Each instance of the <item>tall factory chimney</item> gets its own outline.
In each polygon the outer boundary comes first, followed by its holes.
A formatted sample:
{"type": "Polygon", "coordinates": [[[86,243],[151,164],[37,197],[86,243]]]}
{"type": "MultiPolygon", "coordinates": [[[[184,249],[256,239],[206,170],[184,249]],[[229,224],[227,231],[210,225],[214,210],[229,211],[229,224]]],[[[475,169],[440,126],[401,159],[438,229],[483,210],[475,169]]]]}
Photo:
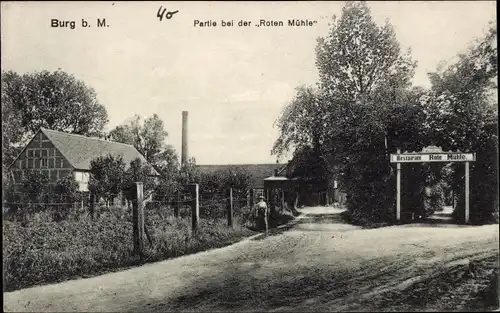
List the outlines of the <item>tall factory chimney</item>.
{"type": "Polygon", "coordinates": [[[182,138],[181,159],[181,165],[185,165],[187,163],[188,159],[188,111],[183,111],[182,114],[182,138]]]}

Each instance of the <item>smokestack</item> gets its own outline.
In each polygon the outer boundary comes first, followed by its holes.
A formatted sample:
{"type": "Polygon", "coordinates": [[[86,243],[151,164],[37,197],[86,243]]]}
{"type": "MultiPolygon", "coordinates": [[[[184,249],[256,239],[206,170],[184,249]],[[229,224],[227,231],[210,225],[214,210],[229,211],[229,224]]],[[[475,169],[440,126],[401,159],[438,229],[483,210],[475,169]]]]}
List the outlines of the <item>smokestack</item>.
{"type": "Polygon", "coordinates": [[[183,111],[182,114],[182,138],[181,159],[181,164],[184,165],[187,163],[188,157],[188,111],[183,111]]]}

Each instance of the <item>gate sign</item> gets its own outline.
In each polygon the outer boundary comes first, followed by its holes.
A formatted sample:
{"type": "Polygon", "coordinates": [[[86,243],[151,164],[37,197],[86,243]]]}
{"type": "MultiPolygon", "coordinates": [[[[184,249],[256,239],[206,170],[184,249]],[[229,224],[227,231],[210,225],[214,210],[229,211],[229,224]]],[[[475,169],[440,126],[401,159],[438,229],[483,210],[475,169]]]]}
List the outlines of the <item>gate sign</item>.
{"type": "Polygon", "coordinates": [[[396,220],[400,222],[401,214],[401,163],[412,163],[435,162],[465,162],[465,222],[469,223],[469,162],[475,161],[475,153],[447,152],[443,151],[440,147],[434,146],[429,146],[424,148],[423,148],[421,152],[415,152],[401,153],[401,149],[397,148],[397,154],[390,154],[390,163],[396,163],[396,220]]]}
{"type": "Polygon", "coordinates": [[[408,163],[431,162],[468,162],[475,161],[475,153],[449,153],[411,153],[395,154],[391,154],[390,163],[408,163]]]}

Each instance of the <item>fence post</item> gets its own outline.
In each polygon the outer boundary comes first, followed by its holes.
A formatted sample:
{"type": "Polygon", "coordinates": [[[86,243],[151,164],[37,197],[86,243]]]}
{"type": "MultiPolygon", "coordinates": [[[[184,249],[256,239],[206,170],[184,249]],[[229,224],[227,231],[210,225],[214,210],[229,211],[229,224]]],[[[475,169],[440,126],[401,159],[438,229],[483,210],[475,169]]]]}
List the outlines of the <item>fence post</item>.
{"type": "Polygon", "coordinates": [[[296,191],[296,195],[294,203],[294,209],[296,210],[298,208],[299,198],[299,192],[296,191]]]}
{"type": "Polygon", "coordinates": [[[231,187],[229,190],[229,196],[227,208],[228,226],[231,227],[233,227],[233,190],[231,187]]]}
{"type": "Polygon", "coordinates": [[[91,219],[94,219],[95,211],[95,200],[96,196],[95,195],[91,193],[90,196],[90,207],[89,205],[90,211],[90,215],[91,219]]]}
{"type": "MultiPolygon", "coordinates": [[[[401,218],[401,164],[399,161],[397,164],[396,183],[396,221],[399,222],[401,218]]],[[[401,150],[399,147],[397,150],[397,154],[401,154],[401,150]]]]}
{"type": "Polygon", "coordinates": [[[191,194],[193,198],[191,202],[191,207],[192,215],[191,213],[192,219],[192,229],[194,232],[198,228],[199,212],[199,185],[197,184],[189,184],[188,187],[191,194]]]}
{"type": "Polygon", "coordinates": [[[174,206],[174,215],[176,218],[179,217],[180,208],[181,204],[180,199],[180,192],[178,189],[177,194],[177,202],[174,206]]]}
{"type": "Polygon", "coordinates": [[[283,189],[281,191],[281,211],[284,211],[286,209],[285,206],[285,193],[283,189]]]}
{"type": "Polygon", "coordinates": [[[134,253],[142,256],[144,249],[144,218],[143,195],[143,182],[135,182],[136,197],[133,201],[133,239],[134,253]]]}
{"type": "Polygon", "coordinates": [[[250,205],[249,203],[250,209],[253,209],[254,205],[254,189],[252,189],[254,188],[250,189],[250,205]]]}
{"type": "Polygon", "coordinates": [[[470,191],[469,184],[469,162],[465,162],[465,222],[466,224],[469,223],[469,189],[470,191]]]}

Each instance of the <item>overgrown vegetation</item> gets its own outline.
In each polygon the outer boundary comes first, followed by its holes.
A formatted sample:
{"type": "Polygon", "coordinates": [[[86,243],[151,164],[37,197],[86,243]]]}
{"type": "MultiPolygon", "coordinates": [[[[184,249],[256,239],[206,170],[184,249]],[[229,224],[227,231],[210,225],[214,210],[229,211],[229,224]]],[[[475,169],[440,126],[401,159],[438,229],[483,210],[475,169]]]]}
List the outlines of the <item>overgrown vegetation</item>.
{"type": "MultiPolygon", "coordinates": [[[[392,222],[395,217],[395,164],[389,164],[389,154],[398,151],[420,151],[425,146],[436,145],[447,151],[476,152],[477,161],[471,163],[471,207],[470,214],[471,220],[479,223],[489,221],[498,211],[498,141],[496,85],[497,67],[496,28],[491,25],[485,37],[479,39],[465,53],[458,55],[458,61],[429,75],[432,86],[429,90],[411,85],[417,63],[412,60],[410,51],[402,52],[392,24],[377,25],[371,15],[368,5],[364,2],[347,2],[339,19],[334,17],[329,33],[323,38],[319,38],[316,50],[316,63],[320,76],[318,89],[299,85],[295,98],[286,106],[277,122],[280,134],[271,152],[279,155],[291,148],[294,152],[293,164],[299,168],[312,163],[319,165],[314,171],[297,171],[292,175],[304,179],[310,178],[318,182],[327,176],[329,186],[333,180],[338,180],[340,189],[347,194],[347,206],[351,218],[361,223],[392,222]]],[[[402,194],[403,212],[426,216],[442,207],[446,192],[451,189],[459,201],[455,211],[457,219],[463,221],[464,203],[464,163],[456,163],[450,168],[452,173],[440,173],[445,164],[406,164],[403,168],[402,194]],[[431,191],[428,196],[425,190],[431,191]]]]}
{"type": "MultiPolygon", "coordinates": [[[[142,259],[133,254],[132,227],[132,214],[130,206],[109,206],[110,200],[121,191],[128,201],[136,197],[131,187],[135,181],[144,181],[145,190],[154,191],[162,184],[149,176],[151,168],[139,160],[133,160],[127,168],[120,157],[108,156],[92,161],[89,189],[98,196],[108,201],[107,205],[96,204],[94,212],[90,212],[89,207],[71,206],[76,201],[80,201],[82,196],[72,174],[52,185],[44,174],[37,171],[30,172],[18,187],[20,192],[7,192],[7,196],[21,196],[26,198],[14,200],[23,204],[4,215],[3,235],[4,281],[6,290],[10,291],[35,285],[52,283],[78,277],[97,274],[143,263],[157,261],[231,244],[260,230],[255,228],[255,212],[241,201],[247,194],[236,188],[233,197],[240,200],[234,207],[233,228],[227,226],[227,191],[231,186],[244,187],[249,184],[249,174],[237,169],[207,175],[201,183],[206,184],[205,191],[222,193],[223,197],[201,202],[199,227],[195,233],[191,232],[190,207],[184,203],[180,208],[179,217],[174,217],[173,208],[169,201],[147,203],[145,209],[145,224],[147,231],[146,251],[142,259]],[[48,196],[66,202],[47,206],[48,196]]],[[[278,208],[270,223],[273,228],[295,219],[290,212],[278,208]]]]}
{"type": "Polygon", "coordinates": [[[24,221],[29,220],[32,215],[39,212],[48,211],[52,212],[57,219],[64,219],[71,211],[74,205],[85,199],[85,194],[79,191],[78,185],[71,172],[69,175],[54,182],[51,182],[46,172],[41,172],[34,170],[29,170],[25,172],[24,179],[18,184],[7,184],[4,194],[4,205],[14,217],[24,221]]]}
{"type": "Polygon", "coordinates": [[[130,220],[131,213],[124,209],[115,207],[101,212],[99,218],[91,220],[86,214],[74,212],[70,218],[59,222],[54,222],[50,212],[38,212],[26,224],[5,220],[3,227],[3,244],[4,288],[8,291],[29,287],[35,285],[52,283],[83,276],[100,274],[105,272],[143,263],[157,261],[218,247],[233,243],[254,233],[245,226],[245,222],[241,216],[237,216],[234,228],[227,227],[227,219],[200,219],[199,231],[192,233],[190,219],[173,217],[164,212],[161,216],[153,211],[147,211],[146,224],[153,240],[153,245],[146,244],[146,258],[142,260],[132,252],[132,224],[130,220]]]}

